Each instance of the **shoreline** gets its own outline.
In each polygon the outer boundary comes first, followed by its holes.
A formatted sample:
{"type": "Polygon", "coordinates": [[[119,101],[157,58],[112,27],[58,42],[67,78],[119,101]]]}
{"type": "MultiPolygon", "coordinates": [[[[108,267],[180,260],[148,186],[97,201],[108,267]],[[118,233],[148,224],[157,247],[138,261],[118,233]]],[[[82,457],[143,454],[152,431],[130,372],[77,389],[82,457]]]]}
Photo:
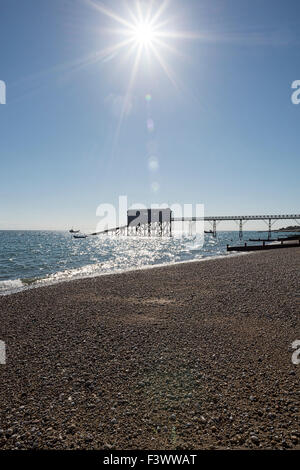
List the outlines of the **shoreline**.
{"type": "MultiPolygon", "coordinates": [[[[229,231],[220,232],[228,235],[227,240],[223,239],[223,245],[218,243],[212,243],[211,238],[205,239],[204,248],[193,253],[193,247],[187,246],[187,250],[180,251],[175,248],[174,253],[164,259],[163,251],[158,249],[155,264],[147,264],[147,260],[153,262],[151,258],[151,252],[148,253],[150,258],[145,257],[141,260],[142,264],[138,266],[130,261],[130,253],[126,253],[126,249],[121,253],[124,258],[128,257],[127,262],[118,263],[111,254],[108,256],[107,247],[104,251],[104,259],[99,258],[89,259],[84,258],[78,266],[73,263],[61,263],[54,259],[47,266],[47,260],[39,259],[35,260],[26,258],[28,263],[32,265],[32,269],[14,269],[14,264],[10,265],[10,262],[16,262],[14,258],[7,260],[7,270],[5,278],[0,280],[0,297],[17,293],[29,289],[53,285],[63,282],[67,282],[75,280],[122,273],[137,270],[150,269],[162,266],[167,266],[182,263],[196,262],[206,261],[212,259],[220,259],[223,257],[241,255],[241,252],[226,252],[226,244],[234,241],[229,236],[229,231]],[[187,251],[189,255],[184,254],[187,251]],[[201,258],[197,258],[200,254],[201,258]]],[[[72,245],[66,244],[66,261],[72,254],[72,245]]],[[[112,254],[114,247],[112,247],[112,254]]]]}
{"type": "Polygon", "coordinates": [[[300,449],[298,388],[300,375],[300,366],[292,365],[290,345],[300,333],[299,306],[297,301],[300,247],[251,254],[252,256],[233,256],[211,259],[206,263],[196,261],[77,280],[31,289],[0,297],[0,339],[6,342],[8,363],[0,366],[0,391],[2,399],[0,441],[1,449],[197,449],[300,449]]]}
{"type": "MultiPolygon", "coordinates": [[[[28,290],[49,287],[54,285],[68,283],[87,279],[91,279],[106,276],[116,275],[120,275],[129,272],[133,272],[166,267],[166,268],[182,264],[196,263],[200,262],[216,260],[225,258],[230,257],[243,256],[251,254],[251,252],[230,252],[232,253],[225,254],[208,256],[200,259],[193,259],[181,261],[176,261],[172,263],[161,263],[148,265],[144,265],[140,267],[134,268],[123,269],[110,272],[106,272],[102,274],[98,274],[75,277],[71,279],[49,280],[47,283],[47,278],[40,278],[27,284],[24,284],[24,280],[19,278],[17,279],[11,279],[0,281],[3,282],[15,282],[19,281],[23,285],[10,292],[6,292],[0,293],[0,300],[2,296],[8,296],[20,293],[28,290]]],[[[57,272],[50,275],[51,276],[59,274],[61,272],[57,272]]]]}

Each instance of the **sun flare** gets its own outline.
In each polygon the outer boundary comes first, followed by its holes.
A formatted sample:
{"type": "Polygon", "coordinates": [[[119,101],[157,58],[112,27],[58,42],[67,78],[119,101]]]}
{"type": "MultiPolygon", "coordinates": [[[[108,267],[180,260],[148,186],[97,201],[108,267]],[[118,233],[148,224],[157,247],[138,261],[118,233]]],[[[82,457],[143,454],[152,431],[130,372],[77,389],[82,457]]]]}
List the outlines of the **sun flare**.
{"type": "Polygon", "coordinates": [[[178,44],[174,45],[174,41],[178,40],[195,38],[195,36],[188,32],[177,31],[174,27],[174,16],[167,12],[171,0],[150,0],[146,2],[139,0],[130,0],[130,4],[125,0],[120,4],[125,6],[121,13],[111,9],[100,0],[85,0],[108,21],[99,30],[99,34],[105,35],[107,39],[114,36],[115,40],[111,39],[111,45],[97,52],[93,60],[106,62],[120,58],[122,64],[131,58],[131,70],[120,118],[117,134],[118,135],[129,104],[139,70],[147,70],[145,66],[152,68],[158,65],[178,92],[182,88],[179,84],[175,73],[167,61],[168,55],[176,55],[182,58],[182,54],[178,50],[178,44]],[[143,67],[141,67],[141,61],[145,61],[143,67]]]}
{"type": "Polygon", "coordinates": [[[141,45],[146,46],[148,46],[152,44],[155,38],[155,32],[151,25],[151,24],[146,23],[142,22],[138,24],[137,25],[133,31],[133,36],[136,42],[141,45]]]}
{"type": "Polygon", "coordinates": [[[127,9],[122,15],[109,8],[100,1],[94,0],[85,0],[92,6],[102,14],[109,22],[108,28],[101,28],[102,34],[113,35],[117,38],[109,47],[99,52],[99,57],[104,59],[113,57],[116,58],[121,51],[124,58],[134,57],[134,63],[128,92],[132,88],[141,60],[146,56],[151,67],[157,62],[161,68],[176,88],[178,88],[175,74],[167,62],[166,58],[167,54],[174,54],[179,55],[177,47],[172,46],[172,42],[177,39],[190,38],[186,33],[179,32],[169,29],[172,19],[171,15],[167,16],[167,10],[171,0],[165,0],[159,1],[151,0],[147,3],[140,0],[132,1],[129,7],[126,1],[127,9]]]}

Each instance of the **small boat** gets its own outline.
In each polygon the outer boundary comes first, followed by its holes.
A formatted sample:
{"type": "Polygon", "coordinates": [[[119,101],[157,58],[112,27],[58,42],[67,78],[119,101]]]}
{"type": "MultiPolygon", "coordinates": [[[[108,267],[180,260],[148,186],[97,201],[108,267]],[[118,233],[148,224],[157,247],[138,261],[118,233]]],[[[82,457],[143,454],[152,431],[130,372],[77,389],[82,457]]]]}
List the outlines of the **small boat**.
{"type": "Polygon", "coordinates": [[[78,239],[87,238],[87,235],[83,234],[79,235],[73,235],[73,238],[78,239]]]}
{"type": "Polygon", "coordinates": [[[73,227],[70,231],[69,229],[69,233],[78,233],[81,231],[79,230],[74,230],[73,227]]]}
{"type": "Polygon", "coordinates": [[[215,233],[211,230],[209,231],[204,231],[205,234],[211,234],[215,233]]]}

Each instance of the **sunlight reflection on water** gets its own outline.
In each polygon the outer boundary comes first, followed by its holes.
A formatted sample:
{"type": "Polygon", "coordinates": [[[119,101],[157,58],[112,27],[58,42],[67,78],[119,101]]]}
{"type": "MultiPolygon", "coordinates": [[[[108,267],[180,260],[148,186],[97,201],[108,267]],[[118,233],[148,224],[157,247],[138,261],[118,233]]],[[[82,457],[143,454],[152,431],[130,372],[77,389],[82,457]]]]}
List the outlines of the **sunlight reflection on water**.
{"type": "MultiPolygon", "coordinates": [[[[205,235],[205,242],[203,247],[198,239],[188,238],[181,239],[173,238],[139,238],[123,237],[115,238],[89,237],[85,239],[74,239],[68,232],[26,231],[0,231],[0,294],[4,294],[35,286],[45,285],[57,282],[137,269],[144,267],[196,260],[227,255],[226,244],[239,243],[238,232],[219,232],[218,237],[214,238],[210,235],[205,235]]],[[[244,232],[244,238],[262,236],[261,232],[244,232]]]]}

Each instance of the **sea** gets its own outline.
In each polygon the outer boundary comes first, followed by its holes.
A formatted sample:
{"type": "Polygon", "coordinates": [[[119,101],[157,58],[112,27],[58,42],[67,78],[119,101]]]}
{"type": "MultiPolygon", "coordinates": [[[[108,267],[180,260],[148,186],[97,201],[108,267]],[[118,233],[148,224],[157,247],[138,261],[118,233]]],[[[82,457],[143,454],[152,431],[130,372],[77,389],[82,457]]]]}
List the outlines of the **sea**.
{"type": "MultiPolygon", "coordinates": [[[[243,243],[251,238],[267,238],[268,234],[263,232],[245,231],[241,241],[238,232],[220,231],[215,239],[211,234],[205,234],[203,242],[197,237],[187,236],[182,238],[156,237],[114,237],[92,236],[76,240],[69,232],[59,231],[28,231],[6,230],[0,232],[0,295],[5,295],[32,288],[78,279],[98,276],[163,265],[169,265],[182,262],[190,262],[237,255],[233,252],[227,252],[226,248],[227,244],[236,245],[243,243]]],[[[285,232],[274,236],[284,236],[294,234],[285,232]]]]}

